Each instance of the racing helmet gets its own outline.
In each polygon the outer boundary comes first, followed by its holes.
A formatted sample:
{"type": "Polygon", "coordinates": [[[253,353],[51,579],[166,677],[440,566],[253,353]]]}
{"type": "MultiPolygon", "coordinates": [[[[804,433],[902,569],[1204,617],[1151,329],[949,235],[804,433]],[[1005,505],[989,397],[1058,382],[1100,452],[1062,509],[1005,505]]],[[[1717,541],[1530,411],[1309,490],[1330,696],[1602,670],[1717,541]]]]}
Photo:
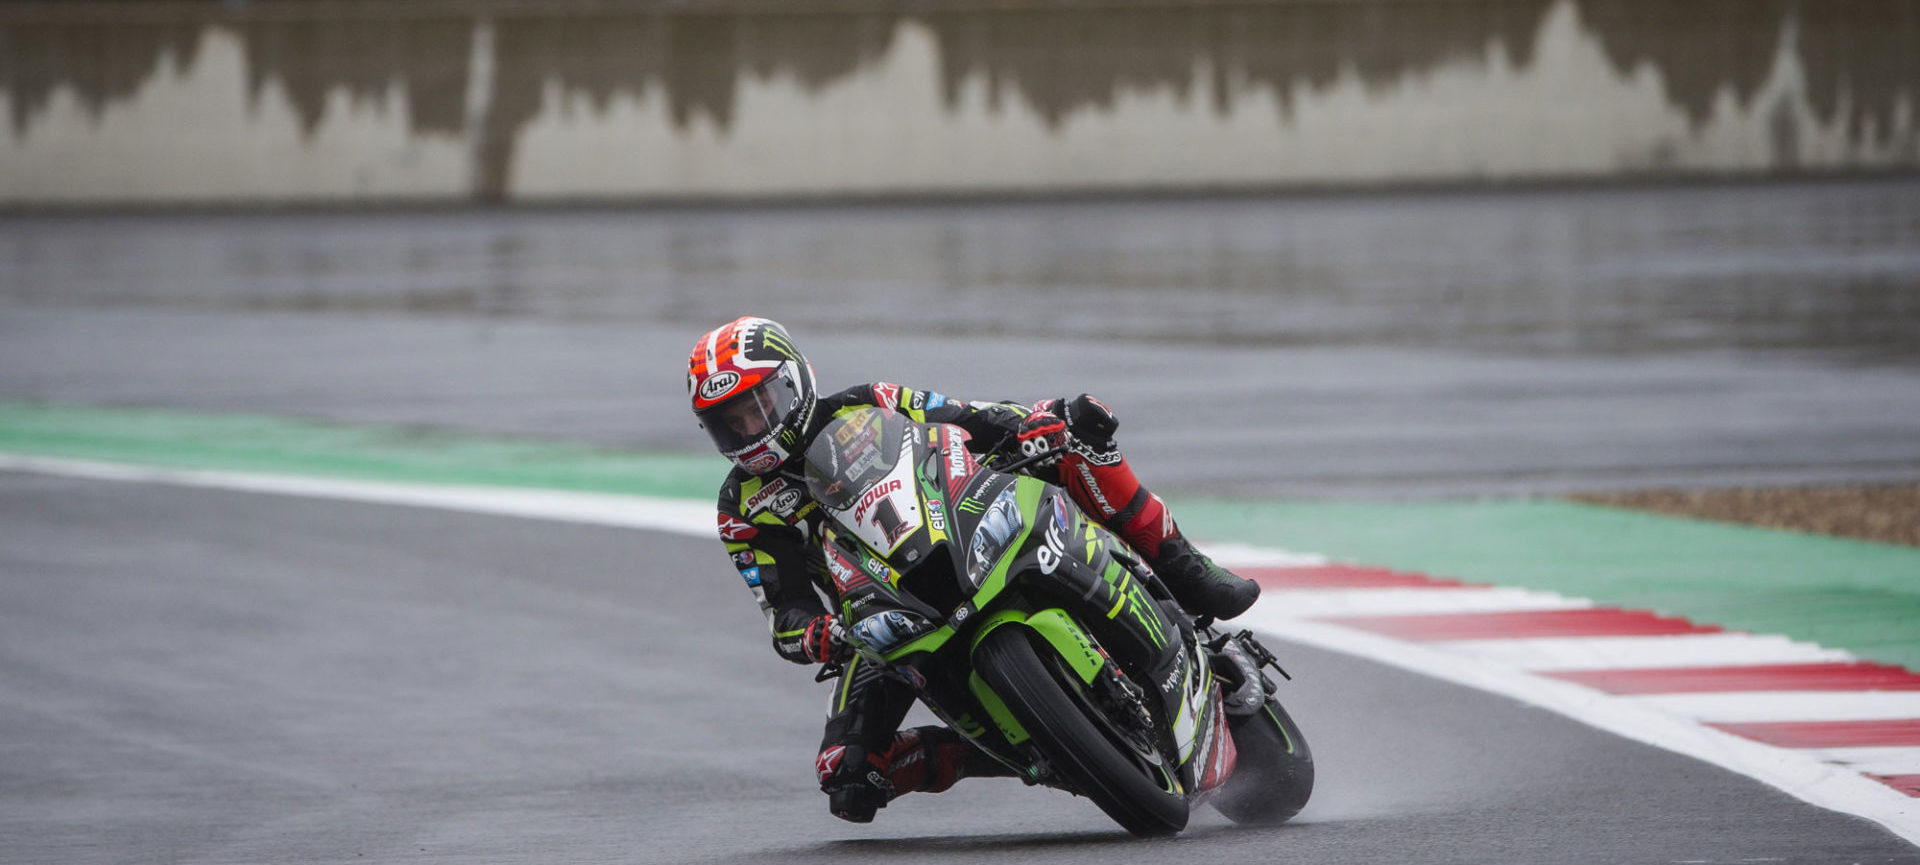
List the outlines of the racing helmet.
{"type": "Polygon", "coordinates": [[[775,471],[805,445],[801,439],[813,414],[816,398],[812,369],[781,325],[768,319],[745,315],[702,336],[691,353],[688,369],[688,388],[694,414],[721,454],[751,474],[762,475],[775,471]]]}

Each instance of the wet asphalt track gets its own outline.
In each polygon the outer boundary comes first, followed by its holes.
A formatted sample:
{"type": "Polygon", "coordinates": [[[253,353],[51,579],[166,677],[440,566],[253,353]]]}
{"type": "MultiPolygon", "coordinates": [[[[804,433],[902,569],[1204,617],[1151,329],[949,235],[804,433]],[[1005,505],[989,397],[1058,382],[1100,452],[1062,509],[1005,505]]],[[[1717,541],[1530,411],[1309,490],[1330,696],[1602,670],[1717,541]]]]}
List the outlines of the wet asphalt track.
{"type": "Polygon", "coordinates": [[[829,818],[809,776],[823,693],[804,673],[772,658],[757,615],[709,542],[675,536],[412,509],[0,473],[0,572],[0,860],[11,863],[232,862],[1158,862],[1917,862],[1920,852],[1865,822],[1810,808],[1754,782],[1592,730],[1545,712],[1327,653],[1286,646],[1283,659],[1297,681],[1284,690],[1315,748],[1322,782],[1298,822],[1275,830],[1240,830],[1208,811],[1174,842],[1132,842],[1085,801],[996,778],[901,801],[863,828],[829,818]]]}

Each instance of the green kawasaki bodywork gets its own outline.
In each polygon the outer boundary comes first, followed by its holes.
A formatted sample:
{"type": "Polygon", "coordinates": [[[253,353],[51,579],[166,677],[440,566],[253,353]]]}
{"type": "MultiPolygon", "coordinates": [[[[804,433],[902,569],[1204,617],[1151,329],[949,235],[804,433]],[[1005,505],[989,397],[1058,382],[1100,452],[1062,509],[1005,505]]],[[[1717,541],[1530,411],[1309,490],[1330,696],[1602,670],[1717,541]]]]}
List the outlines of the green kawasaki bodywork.
{"type": "MultiPolygon", "coordinates": [[[[809,483],[840,486],[859,474],[869,490],[898,490],[896,465],[913,465],[912,492],[922,521],[889,538],[894,552],[886,557],[837,519],[873,517],[881,508],[868,493],[856,510],[847,505],[822,530],[829,560],[844,577],[839,612],[858,651],[869,661],[930,676],[947,671],[939,689],[944,706],[924,693],[935,712],[977,741],[991,726],[1009,746],[1029,742],[1031,734],[970,663],[973,655],[990,635],[1008,627],[1026,628],[1043,654],[1053,655],[1085,685],[1093,686],[1112,665],[1123,681],[1128,659],[1167,661],[1180,653],[1170,642],[1173,626],[1137,576],[1112,554],[1118,544],[1063,498],[1066,494],[1038,479],[981,468],[955,485],[949,448],[960,447],[932,428],[921,434],[902,434],[886,423],[848,412],[816,437],[816,447],[847,448],[809,455],[810,464],[836,466],[809,483]],[[896,645],[868,642],[860,625],[898,610],[927,626],[896,645]],[[924,592],[949,579],[960,593],[934,607],[907,586],[921,578],[934,581],[917,587],[924,592]],[[902,442],[900,451],[878,463],[862,460],[873,442],[902,442]],[[974,543],[988,537],[1005,540],[988,567],[974,543]],[[1078,614],[1056,604],[1049,595],[1086,598],[1078,614]],[[1041,580],[1031,591],[1022,590],[1027,580],[1041,580]],[[1007,505],[1019,522],[1009,526],[1007,505]],[[1102,638],[1119,642],[1102,649],[1102,638]]],[[[1024,765],[1018,754],[997,753],[1005,763],[1024,765]]],[[[1000,751],[989,738],[979,743],[992,753],[1000,751]]],[[[1204,678],[1211,675],[1204,667],[1189,672],[1204,678]]],[[[1166,697],[1176,712],[1181,703],[1166,697]]]]}
{"type": "MultiPolygon", "coordinates": [[[[971,642],[971,647],[977,648],[987,635],[1008,624],[1023,626],[1040,635],[1084,682],[1090,685],[1110,661],[1099,651],[1089,634],[1064,610],[1049,608],[1030,614],[1015,610],[1002,610],[991,615],[980,625],[971,642]]],[[[976,671],[969,676],[969,688],[1011,744],[1021,744],[1030,735],[976,671]]]]}
{"type": "MultiPolygon", "coordinates": [[[[997,610],[975,624],[968,645],[969,652],[978,647],[987,635],[1005,626],[1015,625],[1031,629],[1056,651],[1085,683],[1091,683],[1109,661],[1098,649],[1095,640],[1064,610],[1056,607],[1030,612],[1014,608],[997,610]]],[[[1007,588],[1010,572],[1015,562],[1022,558],[1037,522],[1047,484],[1032,477],[1014,477],[1016,502],[1023,518],[1021,527],[966,605],[976,610],[992,604],[1007,588]]],[[[977,673],[969,674],[969,688],[1009,743],[1018,745],[1030,738],[1027,731],[977,673]]],[[[949,622],[884,654],[887,663],[904,663],[913,655],[938,653],[968,622],[949,622]]],[[[924,502],[928,498],[942,498],[935,484],[923,484],[919,492],[924,502]]],[[[884,582],[897,588],[901,576],[895,572],[884,582]]],[[[847,602],[843,601],[843,615],[851,616],[847,602]]]]}

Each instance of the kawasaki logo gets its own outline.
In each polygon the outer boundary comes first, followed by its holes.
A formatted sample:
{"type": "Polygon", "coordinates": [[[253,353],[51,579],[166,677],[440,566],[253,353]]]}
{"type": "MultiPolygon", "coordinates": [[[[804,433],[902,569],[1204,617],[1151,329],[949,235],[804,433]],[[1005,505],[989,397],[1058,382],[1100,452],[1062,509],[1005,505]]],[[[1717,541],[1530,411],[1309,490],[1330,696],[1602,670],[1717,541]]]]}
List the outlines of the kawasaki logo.
{"type": "Polygon", "coordinates": [[[739,373],[729,370],[722,370],[709,377],[699,388],[699,395],[702,399],[711,400],[716,399],[732,391],[740,381],[739,373]]]}

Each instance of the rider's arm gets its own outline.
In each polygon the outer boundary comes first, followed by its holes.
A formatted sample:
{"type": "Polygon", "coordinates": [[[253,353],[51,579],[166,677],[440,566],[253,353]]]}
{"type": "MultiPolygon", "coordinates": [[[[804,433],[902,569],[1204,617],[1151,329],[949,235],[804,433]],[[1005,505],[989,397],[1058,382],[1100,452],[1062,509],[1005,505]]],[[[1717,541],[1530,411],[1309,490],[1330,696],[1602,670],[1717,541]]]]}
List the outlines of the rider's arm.
{"type": "Polygon", "coordinates": [[[719,511],[719,534],[734,564],[767,618],[775,651],[782,657],[796,663],[812,663],[802,647],[807,625],[827,612],[809,577],[806,564],[807,547],[802,532],[772,517],[772,522],[750,521],[740,513],[737,488],[731,484],[722,492],[719,511]]]}
{"type": "Polygon", "coordinates": [[[841,408],[863,405],[875,405],[897,410],[916,422],[953,424],[966,431],[970,437],[968,448],[979,454],[998,450],[1018,434],[1021,420],[1029,410],[1015,403],[970,402],[935,393],[884,382],[850,387],[823,400],[831,414],[841,408]]]}

